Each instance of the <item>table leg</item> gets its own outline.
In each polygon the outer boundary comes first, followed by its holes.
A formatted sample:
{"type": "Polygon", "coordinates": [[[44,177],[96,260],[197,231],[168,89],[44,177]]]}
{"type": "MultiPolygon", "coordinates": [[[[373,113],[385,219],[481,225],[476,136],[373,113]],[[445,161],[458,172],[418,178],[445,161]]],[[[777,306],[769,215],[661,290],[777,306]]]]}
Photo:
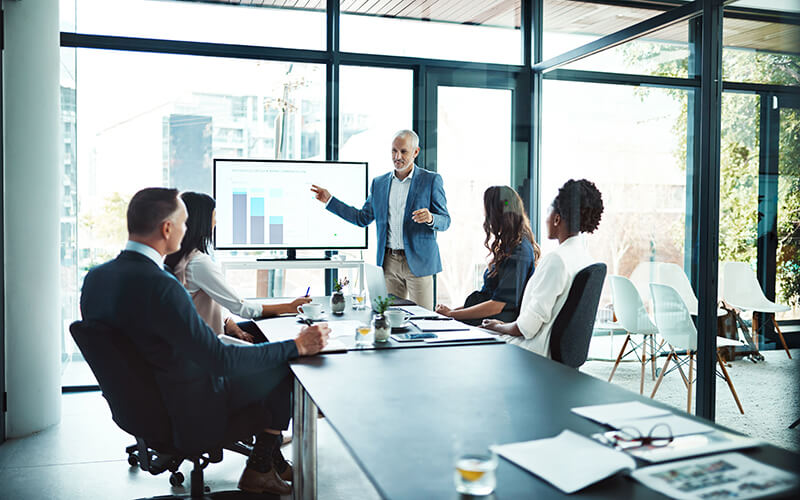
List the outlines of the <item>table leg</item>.
{"type": "Polygon", "coordinates": [[[295,464],[293,482],[293,499],[298,500],[311,500],[317,498],[317,440],[316,436],[318,412],[316,405],[299,382],[295,379],[294,403],[293,446],[295,464]]]}

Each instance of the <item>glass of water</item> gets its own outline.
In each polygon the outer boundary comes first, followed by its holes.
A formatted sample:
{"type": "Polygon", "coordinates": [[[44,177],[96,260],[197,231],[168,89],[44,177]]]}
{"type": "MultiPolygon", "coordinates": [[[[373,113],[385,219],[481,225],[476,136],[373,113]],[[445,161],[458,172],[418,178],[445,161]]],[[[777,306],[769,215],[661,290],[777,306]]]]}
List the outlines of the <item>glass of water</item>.
{"type": "Polygon", "coordinates": [[[472,452],[461,453],[457,457],[454,466],[454,481],[457,492],[464,494],[481,496],[493,493],[496,487],[496,470],[498,462],[497,456],[489,449],[472,452]]]}
{"type": "Polygon", "coordinates": [[[374,342],[374,333],[370,325],[366,324],[362,324],[357,326],[355,330],[355,344],[356,348],[371,347],[374,342]]]}
{"type": "Polygon", "coordinates": [[[352,305],[353,309],[358,310],[363,310],[365,306],[366,298],[366,290],[361,289],[354,294],[352,298],[352,305]]]}

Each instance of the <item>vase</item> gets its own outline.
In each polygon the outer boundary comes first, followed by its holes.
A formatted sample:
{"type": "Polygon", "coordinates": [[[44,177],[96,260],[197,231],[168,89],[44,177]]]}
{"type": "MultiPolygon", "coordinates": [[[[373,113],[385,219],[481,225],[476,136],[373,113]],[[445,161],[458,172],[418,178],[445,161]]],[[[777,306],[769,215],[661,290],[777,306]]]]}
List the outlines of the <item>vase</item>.
{"type": "Polygon", "coordinates": [[[339,315],[344,313],[346,303],[345,298],[342,292],[334,292],[331,297],[330,301],[331,313],[339,315]]]}
{"type": "Polygon", "coordinates": [[[389,338],[391,332],[391,328],[386,318],[382,315],[378,314],[373,318],[372,323],[373,328],[375,337],[375,342],[387,342],[389,338]]]}

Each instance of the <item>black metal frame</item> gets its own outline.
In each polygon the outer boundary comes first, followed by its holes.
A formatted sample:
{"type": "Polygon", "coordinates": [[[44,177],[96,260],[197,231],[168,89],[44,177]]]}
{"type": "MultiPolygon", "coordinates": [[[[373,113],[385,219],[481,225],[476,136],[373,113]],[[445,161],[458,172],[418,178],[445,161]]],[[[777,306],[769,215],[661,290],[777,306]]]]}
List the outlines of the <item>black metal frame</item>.
{"type": "MultiPolygon", "coordinates": [[[[5,265],[0,267],[0,290],[4,299],[0,302],[0,445],[6,440],[6,427],[7,397],[5,387],[5,299],[5,265]]],[[[4,178],[4,134],[3,125],[4,121],[3,94],[3,58],[0,56],[0,234],[4,234],[4,178]]],[[[5,18],[2,6],[0,6],[0,54],[4,48],[5,18]]],[[[5,262],[4,251],[4,237],[0,242],[0,263],[5,262]]]]}
{"type": "MultiPolygon", "coordinates": [[[[697,406],[698,414],[713,419],[714,411],[713,369],[715,361],[710,342],[716,329],[716,282],[719,198],[719,150],[720,94],[722,90],[786,96],[800,95],[800,88],[733,82],[720,83],[721,37],[723,10],[726,17],[759,21],[800,24],[800,15],[795,14],[724,6],[731,0],[697,0],[689,4],[676,0],[582,0],[600,4],[665,11],[652,18],[546,61],[542,61],[543,0],[521,0],[522,65],[481,63],[343,52],[339,51],[339,0],[327,0],[327,34],[325,50],[312,50],[65,33],[61,34],[62,47],[76,47],[326,64],[326,159],[337,160],[339,144],[339,68],[343,65],[353,65],[410,69],[414,71],[413,126],[430,147],[435,147],[435,133],[429,121],[431,114],[430,90],[448,71],[462,75],[456,82],[480,81],[475,75],[501,75],[514,92],[514,181],[526,202],[535,234],[540,235],[541,122],[542,84],[544,79],[625,85],[645,85],[688,89],[689,109],[687,164],[687,268],[700,300],[699,330],[705,332],[699,345],[697,406]],[[669,25],[687,20],[690,26],[690,78],[675,78],[560,69],[565,64],[640,37],[669,25]]],[[[423,149],[418,162],[435,168],[435,159],[423,149]]],[[[336,274],[326,273],[328,285],[336,274]]]]}

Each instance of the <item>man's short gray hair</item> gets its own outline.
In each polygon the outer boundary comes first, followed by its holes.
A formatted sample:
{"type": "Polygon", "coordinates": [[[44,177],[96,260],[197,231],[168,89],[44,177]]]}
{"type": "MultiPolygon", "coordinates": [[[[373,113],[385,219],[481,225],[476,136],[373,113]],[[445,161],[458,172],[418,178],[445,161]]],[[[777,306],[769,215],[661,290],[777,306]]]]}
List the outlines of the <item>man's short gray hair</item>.
{"type": "Polygon", "coordinates": [[[397,132],[393,137],[393,141],[400,137],[410,137],[412,144],[412,149],[416,149],[419,145],[419,138],[417,134],[412,130],[408,129],[404,129],[397,132]]]}

